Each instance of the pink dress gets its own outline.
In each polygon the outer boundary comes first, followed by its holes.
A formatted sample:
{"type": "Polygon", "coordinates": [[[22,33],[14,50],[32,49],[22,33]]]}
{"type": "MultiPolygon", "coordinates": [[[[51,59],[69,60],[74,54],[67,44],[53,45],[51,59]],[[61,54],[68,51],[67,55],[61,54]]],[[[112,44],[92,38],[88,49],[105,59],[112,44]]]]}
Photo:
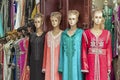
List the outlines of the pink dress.
{"type": "Polygon", "coordinates": [[[23,70],[25,59],[26,50],[25,49],[25,38],[21,39],[21,41],[19,42],[20,52],[20,56],[18,62],[18,63],[20,70],[20,77],[21,75],[23,70]]]}
{"type": "Polygon", "coordinates": [[[60,45],[60,41],[62,30],[58,35],[54,36],[52,33],[52,31],[50,31],[46,34],[45,43],[44,52],[43,67],[42,71],[45,71],[45,80],[61,80],[61,76],[58,71],[58,65],[59,59],[60,45]]]}

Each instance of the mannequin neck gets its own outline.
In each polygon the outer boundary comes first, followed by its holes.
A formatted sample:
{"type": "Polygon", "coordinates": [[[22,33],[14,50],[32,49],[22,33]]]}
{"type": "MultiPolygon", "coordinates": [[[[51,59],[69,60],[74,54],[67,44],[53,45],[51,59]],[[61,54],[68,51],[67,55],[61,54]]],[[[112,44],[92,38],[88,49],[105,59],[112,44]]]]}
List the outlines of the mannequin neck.
{"type": "Polygon", "coordinates": [[[104,8],[105,10],[109,8],[108,5],[105,5],[104,8]]]}
{"type": "Polygon", "coordinates": [[[100,30],[101,25],[94,24],[93,29],[96,30],[100,30]]]}
{"type": "Polygon", "coordinates": [[[60,30],[59,25],[58,27],[54,27],[53,30],[53,32],[59,32],[60,30]]]}
{"type": "Polygon", "coordinates": [[[76,30],[77,29],[77,25],[73,25],[75,26],[71,26],[70,29],[71,30],[76,30]]]}
{"type": "Polygon", "coordinates": [[[40,28],[38,28],[37,30],[36,28],[36,33],[40,33],[44,31],[40,28]]]}

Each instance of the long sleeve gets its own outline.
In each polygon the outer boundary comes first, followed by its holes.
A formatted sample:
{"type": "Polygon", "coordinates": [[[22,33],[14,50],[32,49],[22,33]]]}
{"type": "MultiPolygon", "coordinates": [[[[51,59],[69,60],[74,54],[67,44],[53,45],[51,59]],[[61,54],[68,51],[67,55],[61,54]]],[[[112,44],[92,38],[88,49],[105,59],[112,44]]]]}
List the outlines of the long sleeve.
{"type": "Polygon", "coordinates": [[[27,61],[27,65],[30,66],[30,62],[31,50],[31,44],[30,43],[31,37],[30,35],[29,41],[28,48],[27,61]]]}
{"type": "Polygon", "coordinates": [[[45,72],[46,68],[46,64],[47,54],[47,36],[46,34],[45,38],[44,51],[43,64],[42,68],[42,72],[45,72]]]}
{"type": "Polygon", "coordinates": [[[83,32],[82,39],[82,48],[81,52],[82,50],[81,57],[82,61],[81,59],[82,63],[81,61],[82,64],[82,69],[81,67],[83,73],[84,72],[89,72],[88,67],[87,54],[87,37],[85,33],[86,32],[83,32]]]}
{"type": "Polygon", "coordinates": [[[60,48],[60,53],[59,62],[58,71],[62,73],[63,72],[63,68],[64,64],[63,65],[64,61],[64,57],[63,50],[64,50],[63,43],[63,35],[61,35],[60,48]]]}
{"type": "Polygon", "coordinates": [[[111,39],[110,32],[108,32],[107,43],[107,59],[108,67],[108,71],[111,71],[111,67],[112,57],[112,52],[111,43],[111,39]]]}

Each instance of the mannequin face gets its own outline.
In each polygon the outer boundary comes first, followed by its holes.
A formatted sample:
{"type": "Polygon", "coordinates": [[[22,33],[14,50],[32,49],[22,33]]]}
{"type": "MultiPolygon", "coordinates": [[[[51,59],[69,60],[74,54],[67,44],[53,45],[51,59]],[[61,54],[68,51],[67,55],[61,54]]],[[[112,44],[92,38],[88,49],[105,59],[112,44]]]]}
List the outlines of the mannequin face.
{"type": "Polygon", "coordinates": [[[10,40],[10,36],[8,35],[6,38],[7,42],[8,41],[10,40]]]}
{"type": "Polygon", "coordinates": [[[30,34],[32,30],[31,27],[28,27],[27,30],[30,34]]]}
{"type": "Polygon", "coordinates": [[[113,0],[113,4],[116,4],[117,2],[117,0],[113,0]]]}
{"type": "Polygon", "coordinates": [[[17,39],[17,36],[14,34],[12,35],[14,40],[17,39]]]}
{"type": "Polygon", "coordinates": [[[94,17],[94,22],[95,24],[100,25],[102,22],[102,12],[95,12],[94,17]]]}
{"type": "Polygon", "coordinates": [[[43,23],[41,17],[37,17],[39,18],[35,18],[34,22],[36,29],[40,28],[43,23]]]}
{"type": "Polygon", "coordinates": [[[106,6],[108,5],[108,1],[105,0],[104,3],[105,7],[106,6]]]}
{"type": "Polygon", "coordinates": [[[22,34],[22,32],[18,32],[18,36],[19,38],[22,34]]]}
{"type": "Polygon", "coordinates": [[[78,21],[78,17],[74,14],[69,14],[68,17],[68,21],[70,26],[72,26],[76,25],[78,21]]]}
{"type": "Polygon", "coordinates": [[[54,17],[51,17],[51,22],[53,27],[55,27],[59,26],[60,22],[59,22],[58,18],[54,17]]]}

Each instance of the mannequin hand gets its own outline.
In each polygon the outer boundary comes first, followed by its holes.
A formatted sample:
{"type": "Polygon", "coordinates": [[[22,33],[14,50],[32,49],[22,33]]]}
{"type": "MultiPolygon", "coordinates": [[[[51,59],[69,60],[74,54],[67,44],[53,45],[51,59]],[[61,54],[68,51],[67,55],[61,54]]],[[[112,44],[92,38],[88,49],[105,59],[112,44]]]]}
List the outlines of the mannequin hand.
{"type": "Polygon", "coordinates": [[[30,68],[31,67],[27,66],[27,70],[30,70],[30,68]]]}
{"type": "Polygon", "coordinates": [[[13,63],[10,65],[15,66],[15,64],[13,63]]]}
{"type": "Polygon", "coordinates": [[[108,70],[108,74],[112,73],[110,72],[112,71],[108,70]]]}

